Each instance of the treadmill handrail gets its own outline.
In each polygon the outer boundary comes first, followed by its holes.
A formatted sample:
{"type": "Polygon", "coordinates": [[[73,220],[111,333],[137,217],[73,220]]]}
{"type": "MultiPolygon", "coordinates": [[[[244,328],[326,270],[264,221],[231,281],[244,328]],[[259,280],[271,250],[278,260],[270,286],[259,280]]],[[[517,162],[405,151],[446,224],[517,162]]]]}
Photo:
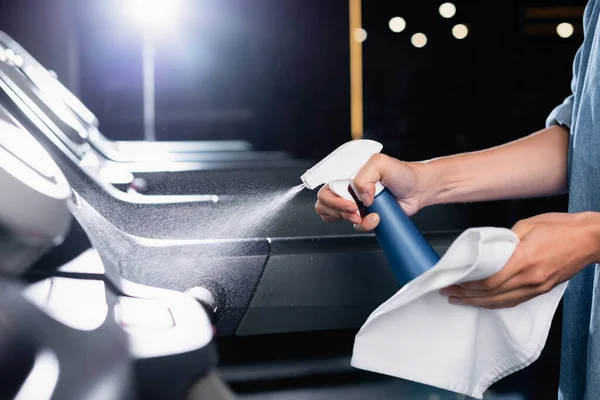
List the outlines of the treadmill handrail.
{"type": "MultiPolygon", "coordinates": [[[[41,93],[36,93],[39,89],[29,87],[25,81],[25,77],[20,83],[26,86],[24,87],[14,79],[22,77],[15,70],[0,61],[0,78],[10,87],[13,92],[19,96],[24,103],[37,114],[39,118],[43,120],[68,147],[80,157],[85,151],[85,146],[89,146],[85,141],[87,133],[82,126],[72,126],[71,123],[79,125],[77,121],[72,121],[68,123],[58,116],[41,96],[41,93]],[[78,133],[84,143],[76,143],[64,133],[64,131],[58,127],[57,123],[67,124],[78,133]],[[39,104],[36,99],[40,101],[42,107],[47,108],[49,112],[45,112],[41,109],[39,104]],[[26,94],[24,90],[30,91],[33,96],[26,94]]],[[[53,106],[58,107],[58,103],[53,106]]]]}
{"type": "MultiPolygon", "coordinates": [[[[226,151],[250,151],[253,149],[251,144],[248,141],[238,140],[207,141],[200,140],[196,141],[170,141],[148,142],[142,142],[146,146],[150,147],[153,146],[160,147],[160,150],[164,151],[182,153],[187,152],[210,151],[215,151],[219,150],[226,151]]],[[[107,140],[104,136],[100,134],[97,140],[102,140],[107,145],[118,151],[125,152],[131,152],[134,147],[138,145],[139,141],[117,141],[107,140]]]]}
{"type": "MultiPolygon", "coordinates": [[[[289,153],[283,151],[263,152],[251,151],[238,151],[234,152],[226,151],[216,151],[196,153],[191,152],[173,153],[162,151],[151,152],[143,151],[143,147],[149,144],[158,142],[141,142],[139,145],[142,151],[138,153],[121,151],[114,148],[108,140],[101,139],[102,135],[96,128],[91,128],[89,132],[89,137],[88,142],[103,156],[108,160],[120,163],[139,163],[160,161],[161,162],[200,162],[223,161],[233,161],[238,162],[257,159],[271,158],[272,159],[285,159],[289,158],[289,153]]],[[[132,143],[131,147],[135,147],[132,143]]]]}
{"type": "MultiPolygon", "coordinates": [[[[229,199],[227,197],[211,195],[187,195],[165,196],[144,195],[140,194],[132,195],[116,189],[115,187],[101,179],[99,172],[81,166],[81,159],[59,138],[25,102],[22,98],[9,87],[4,79],[0,70],[0,88],[14,101],[16,105],[30,120],[62,153],[68,157],[73,164],[78,165],[82,172],[110,195],[118,200],[132,204],[168,204],[201,203],[212,203],[229,199]]],[[[24,126],[13,116],[13,121],[18,127],[27,132],[24,126]]],[[[11,115],[8,111],[7,114],[11,115]]]]}
{"type": "Polygon", "coordinates": [[[24,68],[27,74],[36,85],[42,89],[45,87],[58,91],[62,100],[82,119],[91,125],[98,126],[99,122],[96,116],[71,92],[57,79],[54,78],[45,67],[16,41],[3,31],[0,31],[0,45],[6,48],[10,48],[24,59],[24,68]]]}

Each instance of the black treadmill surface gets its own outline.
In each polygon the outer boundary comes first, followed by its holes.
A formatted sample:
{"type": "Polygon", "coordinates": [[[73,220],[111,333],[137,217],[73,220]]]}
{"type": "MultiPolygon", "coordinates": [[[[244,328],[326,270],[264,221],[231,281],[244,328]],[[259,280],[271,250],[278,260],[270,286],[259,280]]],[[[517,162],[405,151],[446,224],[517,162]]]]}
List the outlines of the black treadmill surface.
{"type": "MultiPolygon", "coordinates": [[[[71,211],[84,229],[108,270],[117,272],[127,279],[147,285],[182,291],[196,287],[208,288],[217,298],[219,313],[217,324],[219,334],[254,335],[258,334],[351,328],[360,326],[369,313],[399,288],[373,235],[333,236],[302,238],[244,239],[232,240],[163,240],[143,238],[125,233],[106,220],[81,198],[77,204],[71,204],[71,211]]],[[[427,235],[437,251],[442,255],[457,233],[427,235]]]]}
{"type": "MultiPolygon", "coordinates": [[[[277,210],[270,212],[269,203],[277,203],[277,196],[285,196],[285,190],[268,193],[247,194],[241,193],[233,198],[212,203],[150,204],[137,204],[121,202],[92,187],[87,187],[72,183],[73,187],[104,217],[112,224],[130,234],[149,238],[168,239],[227,239],[250,238],[300,237],[343,235],[358,235],[349,223],[325,224],[315,212],[316,193],[306,190],[277,210]]],[[[453,229],[465,224],[460,222],[461,211],[459,207],[447,206],[426,208],[412,219],[421,231],[435,231],[453,229]]]]}

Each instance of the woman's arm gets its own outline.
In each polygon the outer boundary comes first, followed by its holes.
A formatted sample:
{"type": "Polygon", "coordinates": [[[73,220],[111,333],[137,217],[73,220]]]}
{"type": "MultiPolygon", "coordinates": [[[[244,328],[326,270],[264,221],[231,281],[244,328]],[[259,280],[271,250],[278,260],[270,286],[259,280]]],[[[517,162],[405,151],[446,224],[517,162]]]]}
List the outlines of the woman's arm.
{"type": "Polygon", "coordinates": [[[495,200],[545,196],[564,193],[567,191],[567,165],[569,138],[568,130],[560,126],[553,126],[521,139],[504,145],[481,151],[450,156],[414,164],[420,177],[417,184],[422,187],[416,191],[423,193],[423,206],[433,204],[495,200]]]}

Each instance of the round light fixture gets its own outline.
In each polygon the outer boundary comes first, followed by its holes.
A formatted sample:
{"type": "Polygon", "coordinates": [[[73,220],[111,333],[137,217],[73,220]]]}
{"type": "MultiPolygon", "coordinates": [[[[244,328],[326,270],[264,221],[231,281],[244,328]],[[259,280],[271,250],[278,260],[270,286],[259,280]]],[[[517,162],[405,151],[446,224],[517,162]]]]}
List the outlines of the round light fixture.
{"type": "Polygon", "coordinates": [[[391,31],[395,33],[399,33],[403,31],[406,27],[406,22],[403,18],[399,17],[393,17],[389,22],[389,27],[391,31]]]}
{"type": "Polygon", "coordinates": [[[425,34],[421,33],[415,33],[411,38],[411,43],[417,48],[423,48],[427,43],[427,38],[425,34]]]}

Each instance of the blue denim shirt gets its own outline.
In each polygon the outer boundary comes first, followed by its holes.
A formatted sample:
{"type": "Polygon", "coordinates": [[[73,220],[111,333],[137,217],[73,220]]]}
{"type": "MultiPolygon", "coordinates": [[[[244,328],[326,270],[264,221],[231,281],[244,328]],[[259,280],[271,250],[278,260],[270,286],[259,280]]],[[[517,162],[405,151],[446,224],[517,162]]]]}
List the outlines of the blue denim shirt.
{"type": "MultiPolygon", "coordinates": [[[[570,129],[569,160],[568,166],[569,192],[569,212],[600,211],[600,32],[599,21],[600,5],[598,0],[590,0],[586,7],[583,20],[585,38],[575,57],[571,86],[572,94],[548,116],[547,126],[558,124],[564,125],[570,129]]],[[[564,296],[564,307],[559,399],[564,400],[595,400],[600,398],[600,267],[596,264],[587,267],[570,280],[564,296]]]]}

